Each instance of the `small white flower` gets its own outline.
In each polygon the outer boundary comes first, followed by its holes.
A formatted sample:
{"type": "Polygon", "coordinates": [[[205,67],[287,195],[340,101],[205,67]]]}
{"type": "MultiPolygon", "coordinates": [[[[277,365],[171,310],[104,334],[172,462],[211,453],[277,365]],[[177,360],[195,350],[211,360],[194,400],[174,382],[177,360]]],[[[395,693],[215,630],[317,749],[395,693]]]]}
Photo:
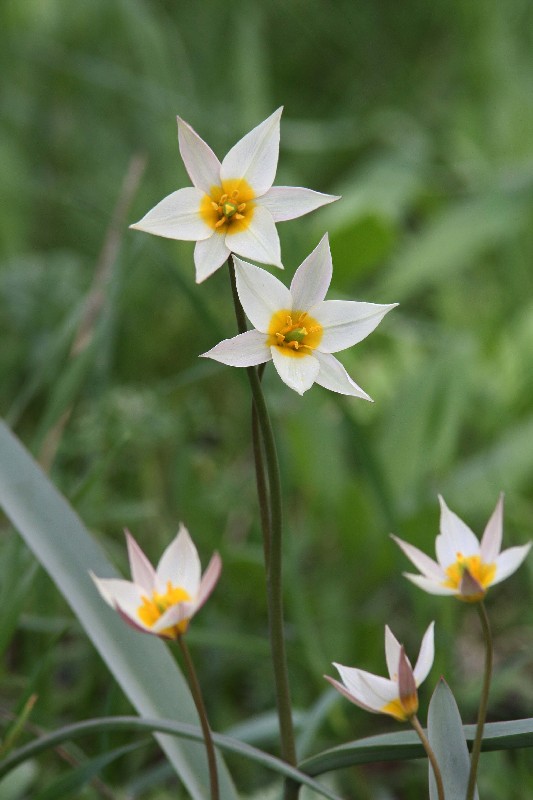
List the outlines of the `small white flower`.
{"type": "Polygon", "coordinates": [[[282,112],[280,108],[240,140],[228,153],[221,163],[211,149],[188,124],[178,117],[178,132],[180,152],[193,186],[175,191],[160,202],[138,222],[129,227],[168,238],[197,241],[194,254],[197,283],[202,282],[219,268],[232,252],[253,260],[282,268],[279,239],[274,223],[299,217],[339,198],[300,187],[273,187],[279,154],[280,118],[282,112]]]}
{"type": "Polygon", "coordinates": [[[418,698],[417,689],[427,676],[434,661],[434,622],[432,622],[424,634],[416,667],[412,668],[403,648],[394,636],[389,627],[385,625],[385,648],[389,679],[379,676],[357,668],[353,668],[334,663],[342,679],[342,683],[328,676],[324,676],[340,693],[353,703],[370,712],[388,714],[401,721],[406,721],[418,711],[418,698]]]}
{"type": "Polygon", "coordinates": [[[441,509],[440,534],[436,538],[436,562],[415,547],[392,535],[393,539],[422,574],[416,575],[404,573],[406,577],[428,593],[439,595],[452,595],[465,602],[475,602],[483,599],[489,587],[502,581],[516,571],[527,555],[531,546],[531,542],[522,546],[513,547],[501,552],[503,524],[503,494],[501,494],[491,517],[488,522],[480,543],[469,527],[454,513],[448,508],[443,498],[439,496],[441,509]]]}
{"type": "Polygon", "coordinates": [[[297,269],[289,289],[267,271],[234,258],[238,294],[244,310],[255,329],[223,341],[202,355],[231,366],[246,367],[257,365],[272,360],[280,377],[290,387],[301,395],[315,383],[336,392],[369,400],[371,399],[349,376],[343,366],[332,354],[358,343],[373,331],[387,312],[397,304],[386,305],[340,300],[324,301],[332,276],[332,264],[327,233],[315,249],[297,269]]]}
{"type": "Polygon", "coordinates": [[[117,579],[99,579],[91,573],[92,578],[105,601],[118,612],[127,623],[136,629],[168,639],[175,639],[186,632],[190,620],[206,601],[214,588],[221,572],[221,560],[218,553],[214,554],[203,576],[197,551],[186,528],[181,524],[178,534],[164,552],[155,570],[137,543],[127,530],[126,535],[132,581],[117,579]]]}

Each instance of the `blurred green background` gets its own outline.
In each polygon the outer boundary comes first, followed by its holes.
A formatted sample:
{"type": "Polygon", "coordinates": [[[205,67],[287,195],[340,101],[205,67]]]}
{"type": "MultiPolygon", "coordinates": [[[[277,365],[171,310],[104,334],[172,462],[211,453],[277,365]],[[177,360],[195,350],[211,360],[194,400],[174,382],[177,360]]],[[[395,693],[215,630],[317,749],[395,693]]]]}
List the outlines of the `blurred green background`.
{"type": "MultiPolygon", "coordinates": [[[[531,538],[533,507],[533,8],[527,0],[446,0],[440,3],[307,0],[235,3],[149,0],[21,0],[3,3],[0,13],[2,128],[0,143],[0,412],[41,462],[119,567],[126,570],[122,528],[128,526],[155,560],[184,519],[206,563],[214,547],[222,552],[225,572],[215,594],[190,633],[214,728],[221,731],[271,711],[274,704],[267,643],[262,558],[249,434],[249,398],[245,372],[198,360],[197,355],[236,331],[225,270],[196,288],[191,244],[160,239],[127,229],[168,192],[190,184],[178,152],[175,115],[186,118],[219,156],[280,105],[284,105],[277,184],[298,185],[343,195],[343,201],[279,228],[287,279],[328,229],[335,263],[331,297],[400,304],[369,339],[340,356],[350,373],[375,400],[374,404],[338,397],[316,386],[300,399],[267,368],[265,384],[280,450],[286,506],[285,572],[290,669],[296,709],[317,708],[317,728],[304,731],[306,753],[367,734],[394,729],[394,721],[365,714],[328,691],[322,676],[333,660],[384,673],[383,628],[386,621],[414,657],[429,620],[436,619],[437,662],[422,693],[422,716],[438,674],[445,673],[468,723],[475,719],[482,649],[476,616],[468,607],[423,595],[400,576],[407,562],[387,537],[391,530],[431,553],[438,528],[437,492],[480,535],[502,489],[506,492],[505,545],[519,544],[531,538]]],[[[31,722],[43,729],[95,715],[127,712],[129,707],[51,582],[4,523],[2,538],[0,624],[2,725],[30,691],[39,693],[31,722]],[[15,589],[5,590],[12,571],[21,575],[15,589]]],[[[533,716],[531,562],[488,597],[496,635],[496,670],[490,719],[533,716]]],[[[110,767],[82,797],[164,798],[177,796],[155,745],[110,767]]],[[[423,762],[348,770],[334,779],[346,798],[417,798],[425,794],[426,768],[423,762]]],[[[525,754],[484,756],[480,786],[483,798],[530,798],[533,779],[525,754]]],[[[31,796],[69,768],[53,753],[28,769],[5,800],[31,796]]],[[[229,760],[242,795],[258,798],[271,776],[229,760]]],[[[107,739],[86,744],[91,754],[107,749],[107,739]]],[[[276,748],[267,726],[260,743],[276,748]]]]}

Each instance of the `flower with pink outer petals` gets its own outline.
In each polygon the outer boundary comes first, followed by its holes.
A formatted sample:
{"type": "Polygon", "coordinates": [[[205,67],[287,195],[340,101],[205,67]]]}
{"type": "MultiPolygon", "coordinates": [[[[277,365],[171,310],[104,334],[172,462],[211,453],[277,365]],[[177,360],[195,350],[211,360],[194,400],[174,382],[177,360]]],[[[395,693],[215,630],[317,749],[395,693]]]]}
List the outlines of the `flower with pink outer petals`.
{"type": "Polygon", "coordinates": [[[243,137],[228,153],[221,163],[211,149],[188,124],[178,117],[178,135],[180,152],[193,186],[175,191],[162,200],[139,221],[129,227],[171,239],[197,241],[194,256],[197,283],[204,281],[224,263],[232,252],[261,263],[269,264],[282,268],[279,238],[274,223],[299,217],[340,198],[299,187],[272,186],[278,163],[281,107],[276,112],[243,137]]]}
{"type": "Polygon", "coordinates": [[[385,648],[389,679],[378,676],[361,669],[348,667],[334,663],[340,675],[342,683],[328,676],[324,676],[340,693],[353,703],[370,712],[388,714],[400,721],[404,721],[414,716],[418,709],[418,696],[417,689],[427,676],[434,661],[434,622],[432,622],[424,634],[417,663],[413,669],[403,647],[397,640],[389,628],[385,625],[385,648]]]}
{"type": "Polygon", "coordinates": [[[412,562],[420,570],[421,575],[404,573],[407,578],[428,593],[454,596],[465,602],[476,602],[483,599],[489,587],[501,582],[517,570],[529,552],[531,542],[521,546],[513,547],[501,552],[503,525],[503,494],[501,494],[494,511],[487,524],[480,543],[469,527],[453,512],[448,508],[443,498],[439,495],[441,509],[440,532],[436,539],[436,562],[417,548],[393,535],[393,539],[412,562]]]}
{"type": "Polygon", "coordinates": [[[332,277],[332,263],[327,233],[296,271],[289,289],[276,278],[265,270],[234,257],[237,290],[244,312],[255,328],[223,341],[202,355],[230,366],[251,367],[272,360],[281,379],[292,389],[301,394],[308,390],[315,382],[332,391],[365,399],[371,399],[350,377],[342,365],[332,354],[345,349],[361,341],[375,329],[387,312],[397,304],[383,305],[361,302],[338,300],[324,300],[332,277]]]}
{"type": "Polygon", "coordinates": [[[126,530],[127,545],[132,581],[117,579],[99,579],[91,573],[92,578],[105,601],[118,612],[127,623],[136,629],[168,639],[175,639],[186,632],[190,620],[206,601],[217,583],[221,569],[221,559],[218,553],[214,554],[203,576],[197,550],[186,528],[181,524],[179,532],[164,552],[155,570],[131,534],[126,530]]]}

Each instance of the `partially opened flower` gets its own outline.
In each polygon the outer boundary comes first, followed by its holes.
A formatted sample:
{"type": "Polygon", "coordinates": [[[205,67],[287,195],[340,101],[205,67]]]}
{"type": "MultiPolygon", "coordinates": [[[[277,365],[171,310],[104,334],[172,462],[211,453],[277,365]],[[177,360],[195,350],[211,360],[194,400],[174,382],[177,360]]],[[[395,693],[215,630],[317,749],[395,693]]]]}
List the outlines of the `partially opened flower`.
{"type": "Polygon", "coordinates": [[[211,149],[188,124],[178,117],[179,148],[193,186],[175,191],[160,202],[138,222],[130,227],[168,238],[197,241],[194,255],[197,282],[202,282],[220,267],[232,252],[253,260],[282,268],[279,239],[274,223],[297,218],[339,198],[298,187],[272,187],[278,163],[281,107],[240,140],[228,153],[221,163],[211,149]]]}
{"type": "Polygon", "coordinates": [[[186,632],[190,620],[206,601],[214,588],[221,572],[221,560],[218,553],[214,554],[203,576],[197,551],[186,528],[181,524],[178,534],[164,552],[155,570],[131,534],[126,530],[127,545],[132,581],[117,579],[100,579],[90,573],[103,599],[118,612],[128,624],[139,630],[169,639],[174,639],[186,632]]]}
{"type": "Polygon", "coordinates": [[[267,271],[234,258],[238,294],[245,313],[255,328],[230,339],[224,340],[203,355],[230,366],[249,367],[272,360],[280,377],[289,387],[302,394],[315,383],[333,391],[370,400],[369,396],[351,379],[342,365],[331,353],[346,349],[359,342],[375,329],[384,315],[397,304],[386,305],[340,300],[324,301],[332,276],[332,263],[327,234],[297,270],[289,289],[267,271]]]}
{"type": "Polygon", "coordinates": [[[432,622],[424,634],[417,662],[413,669],[403,649],[389,628],[385,625],[385,649],[389,678],[378,676],[361,669],[348,667],[334,663],[340,675],[342,683],[328,676],[324,676],[337,690],[353,703],[370,712],[388,714],[401,721],[409,719],[415,715],[418,709],[418,696],[417,689],[427,676],[434,661],[434,623],[432,622]]]}
{"type": "Polygon", "coordinates": [[[494,511],[486,526],[481,543],[468,526],[453,512],[447,506],[443,498],[439,496],[441,509],[440,532],[436,539],[436,562],[417,548],[393,535],[391,536],[405,554],[420,571],[421,575],[404,574],[415,584],[429,593],[439,595],[452,595],[465,602],[476,602],[483,599],[489,587],[502,581],[518,569],[527,555],[531,546],[531,542],[525,545],[513,547],[501,552],[503,521],[503,495],[500,495],[494,511]]]}

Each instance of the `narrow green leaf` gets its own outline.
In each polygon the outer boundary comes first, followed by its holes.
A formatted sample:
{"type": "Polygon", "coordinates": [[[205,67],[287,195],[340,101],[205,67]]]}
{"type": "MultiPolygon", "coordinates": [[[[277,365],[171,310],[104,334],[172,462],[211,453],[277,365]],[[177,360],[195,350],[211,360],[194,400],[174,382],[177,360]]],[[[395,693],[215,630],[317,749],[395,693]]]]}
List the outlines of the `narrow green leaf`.
{"type": "MultiPolygon", "coordinates": [[[[186,683],[165,645],[154,637],[144,636],[126,626],[116,613],[102,602],[88,574],[89,569],[101,577],[116,577],[116,572],[99,546],[85,528],[78,517],[5,424],[0,422],[0,505],[60,590],[123,690],[140,714],[153,717],[169,717],[191,724],[197,723],[196,711],[186,683]]],[[[204,747],[198,744],[178,742],[174,739],[158,735],[158,741],[194,800],[205,800],[209,790],[204,747]]],[[[221,797],[225,800],[236,800],[236,794],[227,770],[220,762],[221,797]]]]}
{"type": "MultiPolygon", "coordinates": [[[[470,760],[460,714],[454,697],[446,682],[441,677],[430,701],[428,712],[428,739],[437,759],[441,771],[444,787],[446,800],[464,800],[467,791],[470,768],[470,760]]],[[[430,800],[438,800],[437,788],[432,768],[429,765],[429,782],[430,800]]],[[[476,789],[475,798],[479,796],[476,789]]]]}
{"type": "MultiPolygon", "coordinates": [[[[64,727],[51,733],[42,736],[11,753],[4,761],[0,762],[0,778],[21,763],[65,742],[102,731],[158,731],[188,740],[198,742],[204,741],[200,727],[164,719],[153,719],[124,716],[122,717],[105,717],[89,720],[64,727]]],[[[218,749],[241,756],[257,763],[285,777],[289,777],[306,786],[330,800],[340,800],[339,796],[329,789],[316,782],[311,776],[291,766],[282,760],[249,745],[224,735],[213,733],[213,741],[218,749]]]]}

